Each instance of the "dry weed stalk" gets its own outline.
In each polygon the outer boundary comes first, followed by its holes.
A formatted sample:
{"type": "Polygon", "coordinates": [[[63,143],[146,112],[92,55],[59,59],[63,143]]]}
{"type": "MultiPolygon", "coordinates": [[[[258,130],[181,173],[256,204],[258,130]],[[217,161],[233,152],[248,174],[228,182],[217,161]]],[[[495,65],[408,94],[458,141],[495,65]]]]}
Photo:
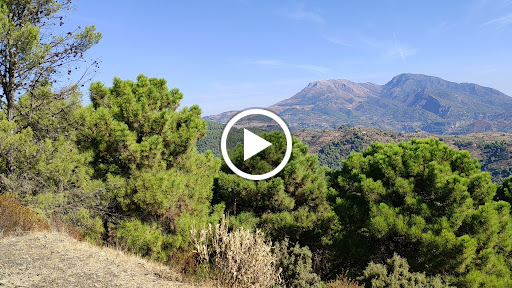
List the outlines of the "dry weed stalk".
{"type": "Polygon", "coordinates": [[[229,222],[223,217],[219,225],[211,225],[198,231],[194,229],[191,230],[195,250],[202,262],[211,264],[213,268],[216,279],[222,285],[232,287],[270,287],[280,282],[279,272],[276,267],[277,258],[272,252],[272,244],[265,242],[263,233],[258,230],[254,233],[242,228],[229,232],[229,222]]]}
{"type": "Polygon", "coordinates": [[[348,272],[344,274],[338,275],[337,279],[335,281],[331,281],[327,284],[327,288],[364,288],[364,285],[359,284],[357,281],[352,280],[347,277],[348,272]]]}

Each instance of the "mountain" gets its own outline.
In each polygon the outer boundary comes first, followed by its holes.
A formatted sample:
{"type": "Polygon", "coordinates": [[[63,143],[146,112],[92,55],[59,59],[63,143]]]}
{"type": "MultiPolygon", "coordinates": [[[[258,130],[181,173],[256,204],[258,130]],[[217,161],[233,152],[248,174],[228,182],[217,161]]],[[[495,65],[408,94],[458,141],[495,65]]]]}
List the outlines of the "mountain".
{"type": "MultiPolygon", "coordinates": [[[[400,74],[384,85],[369,83],[357,83],[347,80],[324,80],[312,82],[298,93],[292,97],[272,105],[268,109],[275,112],[286,120],[292,130],[308,129],[319,130],[336,128],[343,125],[377,128],[400,132],[408,132],[421,131],[438,134],[459,134],[492,131],[512,132],[512,98],[497,90],[475,84],[450,82],[437,77],[418,74],[400,74]]],[[[216,115],[205,117],[206,120],[226,123],[237,111],[231,111],[216,115]]]]}

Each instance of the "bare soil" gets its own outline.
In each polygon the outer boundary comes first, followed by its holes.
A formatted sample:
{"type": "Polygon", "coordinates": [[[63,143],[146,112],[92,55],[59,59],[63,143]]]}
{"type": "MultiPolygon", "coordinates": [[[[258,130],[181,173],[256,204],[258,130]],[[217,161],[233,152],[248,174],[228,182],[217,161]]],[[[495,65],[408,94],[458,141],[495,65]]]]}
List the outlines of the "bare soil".
{"type": "Polygon", "coordinates": [[[149,262],[137,256],[129,255],[115,249],[98,247],[85,242],[80,242],[62,233],[45,232],[41,233],[34,233],[18,236],[7,236],[0,239],[0,287],[184,287],[194,287],[191,285],[178,282],[179,274],[175,273],[167,267],[160,264],[149,262]]]}

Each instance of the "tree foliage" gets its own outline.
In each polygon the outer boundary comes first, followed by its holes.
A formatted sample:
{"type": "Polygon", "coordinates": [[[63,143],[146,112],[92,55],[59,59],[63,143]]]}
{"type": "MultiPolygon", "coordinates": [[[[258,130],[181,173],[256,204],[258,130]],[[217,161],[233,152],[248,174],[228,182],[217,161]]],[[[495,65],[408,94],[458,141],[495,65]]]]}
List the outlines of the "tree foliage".
{"type": "Polygon", "coordinates": [[[323,146],[318,153],[319,162],[321,166],[326,166],[334,170],[338,170],[341,169],[342,162],[350,153],[355,152],[361,152],[371,143],[369,139],[365,139],[355,132],[353,136],[343,140],[330,142],[323,146]]]}
{"type": "Polygon", "coordinates": [[[359,263],[373,261],[382,263],[396,253],[405,257],[414,271],[424,271],[429,275],[441,274],[449,275],[449,280],[458,286],[475,287],[496,285],[502,287],[511,286],[511,265],[508,256],[512,248],[512,227],[509,204],[505,202],[493,202],[496,188],[491,182],[489,174],[481,172],[479,163],[470,157],[468,152],[454,150],[437,140],[430,139],[388,144],[373,143],[370,148],[362,153],[351,154],[343,165],[343,169],[334,175],[336,192],[331,200],[340,224],[338,237],[335,244],[341,266],[357,267],[356,258],[359,263]]]}
{"type": "MultiPolygon", "coordinates": [[[[214,203],[224,203],[229,214],[246,217],[249,215],[242,212],[249,212],[258,219],[258,225],[264,232],[275,240],[282,240],[288,237],[292,243],[300,242],[302,246],[317,247],[321,246],[324,233],[332,220],[331,211],[326,198],[328,190],[326,178],[323,170],[319,167],[317,157],[308,153],[308,147],[293,137],[293,148],[290,160],[283,170],[274,177],[266,180],[254,181],[244,179],[236,175],[224,163],[221,168],[221,172],[215,182],[214,195],[214,203]]],[[[273,145],[247,160],[243,162],[243,148],[240,144],[231,152],[230,157],[233,163],[243,171],[252,174],[262,174],[270,171],[281,162],[286,146],[286,140],[283,133],[277,132],[259,134],[273,145]]]]}
{"type": "MultiPolygon", "coordinates": [[[[101,38],[101,34],[95,31],[95,26],[90,26],[82,29],[79,27],[60,34],[57,28],[64,24],[63,20],[66,12],[71,9],[71,0],[1,0],[0,5],[0,87],[2,94],[0,98],[2,110],[7,110],[7,120],[12,121],[15,116],[15,105],[16,97],[26,93],[31,94],[31,99],[36,99],[32,92],[41,86],[45,86],[52,81],[57,81],[54,77],[60,72],[65,72],[69,75],[78,68],[79,63],[86,61],[84,53],[94,45],[98,43],[101,38]]],[[[34,109],[29,109],[26,113],[32,113],[34,109]]],[[[40,98],[47,94],[39,94],[40,98]]],[[[97,65],[96,60],[91,65],[97,65]]]]}
{"type": "MultiPolygon", "coordinates": [[[[51,218],[55,217],[68,220],[72,223],[90,240],[96,242],[100,241],[103,231],[100,218],[103,214],[107,199],[102,181],[90,180],[94,172],[88,165],[92,155],[80,153],[70,137],[60,136],[53,140],[49,138],[40,139],[36,136],[31,127],[23,128],[18,127],[16,123],[5,120],[0,120],[0,192],[14,195],[25,204],[38,209],[51,218]]],[[[42,115],[42,119],[48,119],[42,115]]]]}
{"type": "Polygon", "coordinates": [[[65,137],[73,139],[75,133],[82,124],[76,114],[82,107],[81,101],[83,96],[76,85],[61,89],[58,91],[52,91],[52,86],[48,85],[39,87],[31,93],[28,93],[19,98],[16,104],[16,111],[15,115],[17,127],[22,128],[26,128],[30,127],[34,135],[35,140],[40,141],[47,139],[53,141],[61,137],[65,137]]]}
{"type": "Polygon", "coordinates": [[[505,179],[503,183],[498,187],[495,199],[505,201],[509,203],[512,203],[512,177],[507,177],[509,178],[505,179]]]}
{"type": "MultiPolygon", "coordinates": [[[[107,220],[114,224],[126,217],[134,217],[147,224],[157,223],[152,229],[157,229],[174,237],[171,242],[178,247],[187,241],[189,228],[193,222],[206,223],[211,209],[212,185],[219,166],[219,161],[214,159],[211,154],[200,155],[196,152],[195,145],[198,138],[205,134],[206,125],[202,119],[199,107],[195,106],[178,110],[179,103],[183,96],[178,89],[167,89],[166,80],[146,77],[140,74],[135,82],[115,78],[112,87],[107,88],[103,83],[91,83],[90,92],[92,105],[82,111],[83,125],[77,138],[77,142],[82,150],[92,154],[91,164],[95,173],[94,177],[103,180],[112,199],[109,208],[110,215],[118,215],[107,220]]],[[[129,227],[126,223],[118,228],[129,227]]]]}

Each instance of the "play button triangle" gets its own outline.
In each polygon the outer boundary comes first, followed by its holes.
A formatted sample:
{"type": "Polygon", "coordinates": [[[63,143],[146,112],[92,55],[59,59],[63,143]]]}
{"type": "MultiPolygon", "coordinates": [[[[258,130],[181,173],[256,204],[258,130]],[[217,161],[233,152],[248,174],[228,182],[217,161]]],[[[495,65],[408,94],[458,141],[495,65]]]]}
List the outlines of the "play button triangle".
{"type": "Polygon", "coordinates": [[[244,128],[244,161],[245,161],[259,152],[263,150],[272,145],[271,143],[262,138],[248,130],[244,128]]]}

